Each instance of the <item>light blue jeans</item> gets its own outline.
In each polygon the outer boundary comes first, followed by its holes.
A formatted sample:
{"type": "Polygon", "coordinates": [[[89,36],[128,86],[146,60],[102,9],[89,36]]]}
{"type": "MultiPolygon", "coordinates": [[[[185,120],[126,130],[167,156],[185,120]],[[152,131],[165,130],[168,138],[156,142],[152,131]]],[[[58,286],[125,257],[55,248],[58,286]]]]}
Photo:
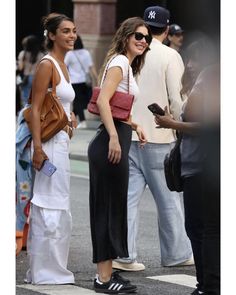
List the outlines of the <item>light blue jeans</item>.
{"type": "Polygon", "coordinates": [[[129,154],[129,170],[128,207],[128,240],[129,258],[122,259],[118,259],[118,261],[129,263],[136,260],[137,254],[136,244],[139,218],[139,206],[141,198],[147,184],[148,185],[155,201],[158,213],[158,226],[160,243],[161,263],[164,266],[171,266],[188,260],[192,255],[191,245],[186,233],[184,223],[184,215],[183,208],[181,204],[181,197],[179,193],[174,192],[170,192],[166,184],[164,173],[164,167],[163,163],[166,154],[170,151],[172,144],[159,144],[147,143],[143,149],[139,147],[139,143],[133,140],[129,154]]]}
{"type": "Polygon", "coordinates": [[[27,84],[23,86],[22,84],[21,88],[22,92],[21,97],[21,102],[23,108],[28,102],[28,99],[30,94],[31,88],[32,87],[33,75],[29,75],[28,79],[28,83],[27,84]]]}

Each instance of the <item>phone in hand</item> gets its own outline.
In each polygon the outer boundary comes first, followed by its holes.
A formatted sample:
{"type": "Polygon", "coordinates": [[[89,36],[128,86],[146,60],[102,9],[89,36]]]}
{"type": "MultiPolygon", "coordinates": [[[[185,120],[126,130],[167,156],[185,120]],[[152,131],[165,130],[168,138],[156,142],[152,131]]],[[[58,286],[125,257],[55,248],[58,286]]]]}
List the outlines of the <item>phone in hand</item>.
{"type": "Polygon", "coordinates": [[[39,170],[41,171],[46,175],[49,177],[53,175],[52,174],[58,169],[48,160],[45,160],[41,169],[39,170]]]}
{"type": "Polygon", "coordinates": [[[153,104],[148,105],[148,109],[155,115],[159,115],[163,116],[165,115],[165,111],[156,103],[151,103],[153,104]]]}

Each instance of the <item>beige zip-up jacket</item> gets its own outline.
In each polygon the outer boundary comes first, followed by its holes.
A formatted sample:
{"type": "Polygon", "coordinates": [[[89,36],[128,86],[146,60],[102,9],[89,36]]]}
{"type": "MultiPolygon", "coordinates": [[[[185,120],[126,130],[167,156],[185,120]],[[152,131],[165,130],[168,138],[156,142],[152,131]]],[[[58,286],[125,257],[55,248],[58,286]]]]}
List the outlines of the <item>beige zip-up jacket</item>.
{"type": "MultiPolygon", "coordinates": [[[[142,126],[142,127],[147,137],[149,143],[172,143],[175,139],[175,133],[170,129],[157,129],[154,121],[154,117],[147,107],[150,104],[156,102],[164,109],[166,105],[175,119],[179,119],[181,113],[183,102],[181,98],[180,92],[182,85],[181,80],[184,70],[184,65],[180,54],[175,50],[163,44],[154,37],[150,46],[151,50],[146,54],[145,63],[141,71],[140,75],[137,76],[137,82],[139,89],[139,94],[137,95],[137,99],[133,106],[132,121],[142,126]]],[[[133,131],[132,140],[138,141],[138,137],[133,131]]]]}

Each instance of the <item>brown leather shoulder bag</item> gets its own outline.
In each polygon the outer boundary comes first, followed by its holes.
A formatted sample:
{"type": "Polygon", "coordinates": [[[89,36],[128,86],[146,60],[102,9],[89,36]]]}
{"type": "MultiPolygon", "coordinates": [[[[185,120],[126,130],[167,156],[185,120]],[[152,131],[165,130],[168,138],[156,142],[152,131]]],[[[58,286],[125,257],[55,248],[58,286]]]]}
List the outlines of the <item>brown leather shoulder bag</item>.
{"type": "MultiPolygon", "coordinates": [[[[56,71],[54,63],[49,59],[43,58],[49,60],[52,64],[52,90],[47,92],[45,96],[41,111],[40,117],[41,135],[41,141],[44,142],[48,141],[50,139],[65,127],[68,123],[68,118],[61,103],[59,98],[56,95],[56,71]]],[[[26,122],[32,134],[31,113],[31,105],[23,113],[26,122]]],[[[30,103],[32,99],[32,89],[29,99],[30,103]]]]}

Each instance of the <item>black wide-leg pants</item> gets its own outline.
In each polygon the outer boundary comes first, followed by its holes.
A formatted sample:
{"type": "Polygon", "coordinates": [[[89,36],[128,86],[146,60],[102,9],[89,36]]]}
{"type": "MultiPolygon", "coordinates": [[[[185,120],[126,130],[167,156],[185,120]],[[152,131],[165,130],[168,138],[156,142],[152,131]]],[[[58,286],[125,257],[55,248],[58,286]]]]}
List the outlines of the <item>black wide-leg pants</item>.
{"type": "Polygon", "coordinates": [[[131,141],[132,129],[130,125],[119,121],[114,121],[118,135],[122,153],[121,159],[118,164],[113,164],[109,162],[108,157],[109,136],[103,124],[99,127],[96,135],[89,144],[88,153],[89,163],[90,185],[90,215],[91,233],[93,249],[93,262],[96,263],[120,257],[128,257],[127,232],[127,200],[128,182],[129,170],[128,157],[131,141]]]}

